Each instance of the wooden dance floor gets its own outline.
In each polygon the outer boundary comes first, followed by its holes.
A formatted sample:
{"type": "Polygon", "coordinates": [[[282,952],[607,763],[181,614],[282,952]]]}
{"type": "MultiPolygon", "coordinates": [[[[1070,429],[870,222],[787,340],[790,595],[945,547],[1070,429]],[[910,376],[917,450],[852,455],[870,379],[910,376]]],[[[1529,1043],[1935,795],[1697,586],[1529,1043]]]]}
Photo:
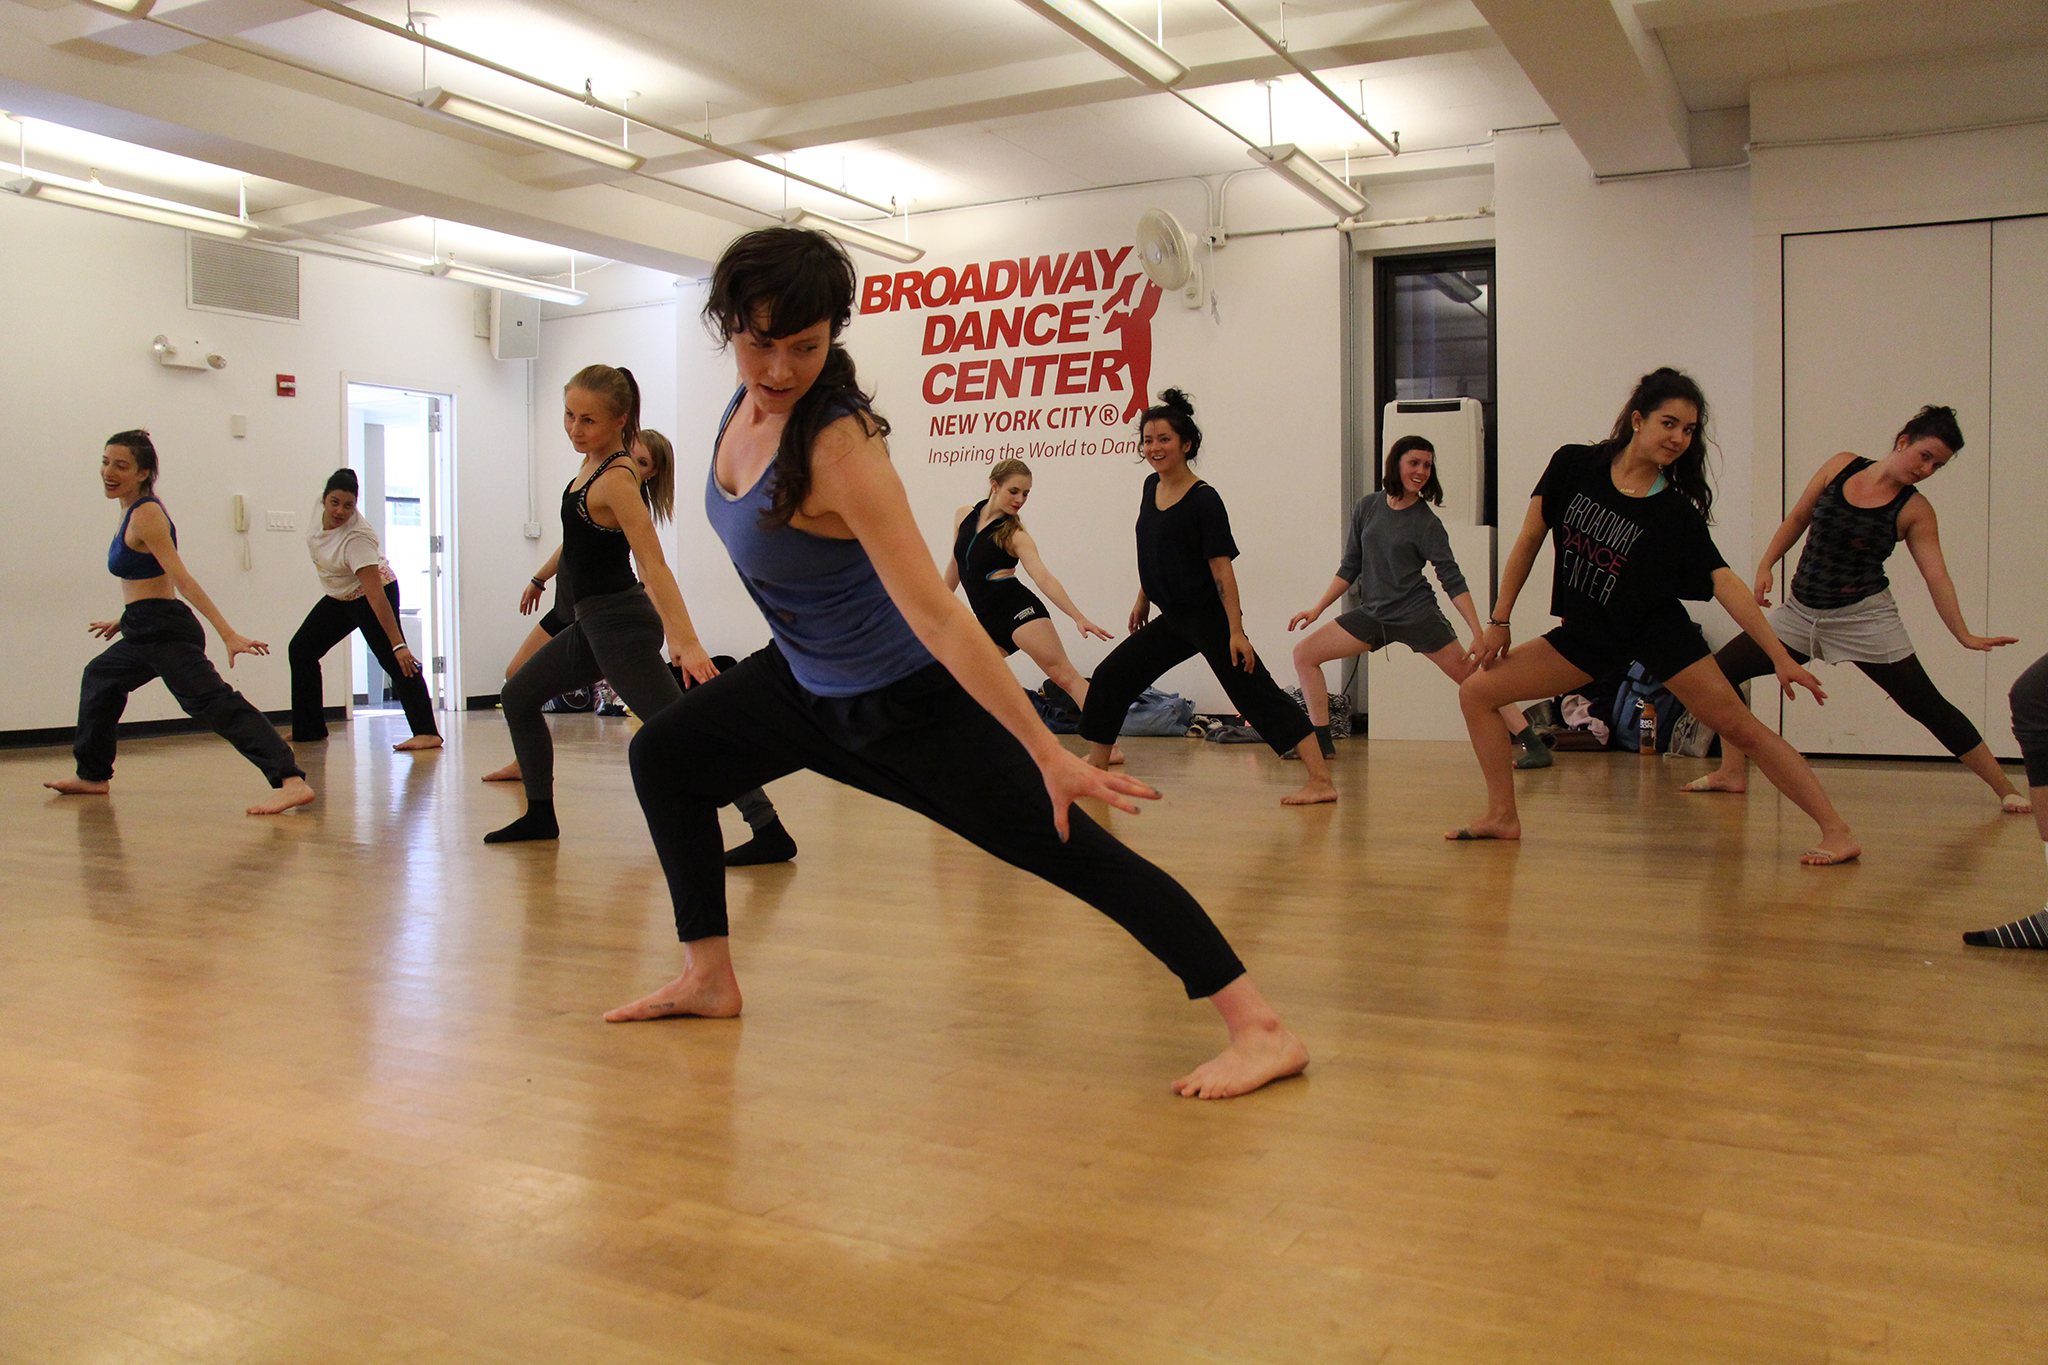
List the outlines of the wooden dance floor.
{"type": "Polygon", "coordinates": [[[461,718],[441,754],[392,756],[398,717],[363,719],[303,756],[322,803],[284,819],[243,817],[261,779],[212,736],[126,743],[114,798],[57,798],[36,784],[70,770],[62,749],[0,754],[6,892],[0,971],[0,1362],[273,1363],[1262,1362],[2040,1363],[2048,1347],[2048,955],[1963,949],[1958,935],[2037,908],[2048,886],[2036,833],[1954,765],[1833,764],[1822,775],[1867,847],[1861,867],[1797,867],[1810,826],[1765,786],[1746,799],[1679,796],[1702,762],[1573,755],[1522,779],[1524,846],[1444,844],[1482,794],[1463,745],[1386,742],[1343,747],[1340,807],[1282,810],[1299,770],[1255,749],[1156,739],[1127,746],[1167,799],[1112,827],[1195,889],[1315,1057],[1307,1076],[1230,1103],[1179,1101],[1167,1082],[1221,1045],[1215,1018],[1107,920],[903,812],[804,775],[771,789],[803,850],[796,863],[731,878],[744,1019],[605,1026],[598,1014],[669,979],[680,962],[663,888],[623,763],[629,721],[560,720],[560,845],[482,846],[521,799],[476,779],[510,755],[498,716],[461,718]]]}

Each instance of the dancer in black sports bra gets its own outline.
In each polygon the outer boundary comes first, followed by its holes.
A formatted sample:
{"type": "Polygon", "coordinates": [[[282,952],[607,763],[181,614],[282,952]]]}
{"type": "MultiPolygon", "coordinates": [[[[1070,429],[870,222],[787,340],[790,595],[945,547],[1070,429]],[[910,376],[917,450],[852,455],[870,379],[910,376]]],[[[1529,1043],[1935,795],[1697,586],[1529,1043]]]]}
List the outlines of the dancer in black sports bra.
{"type": "Polygon", "coordinates": [[[109,548],[108,570],[122,581],[125,608],[119,620],[90,622],[89,633],[116,642],[86,665],[82,680],[75,754],[76,778],[45,782],[46,787],[69,796],[107,794],[113,777],[117,727],[130,693],[159,677],[184,710],[233,744],[269,781],[276,795],[246,808],[251,815],[277,814],[314,801],[315,794],[275,726],[241,694],[229,687],[206,657],[204,633],[182,596],[214,625],[229,653],[230,669],[239,654],[267,655],[268,644],[237,633],[186,568],[178,552],[176,530],[154,490],[160,464],[148,432],[134,429],[108,438],[100,471],[104,496],[121,501],[125,514],[109,548]]]}
{"type": "MultiPolygon", "coordinates": [[[[646,723],[683,696],[661,653],[665,636],[670,657],[692,683],[710,680],[718,671],[697,638],[654,531],[653,514],[668,516],[673,500],[673,477],[643,486],[628,453],[638,433],[639,389],[628,370],[593,364],[574,375],[564,390],[564,429],[584,461],[562,498],[563,543],[551,562],[558,567],[557,607],[574,613],[572,622],[540,649],[506,684],[500,697],[529,805],[518,821],[485,835],[486,844],[559,838],[553,803],[553,748],[543,708],[549,698],[603,679],[646,723]],[[635,557],[648,578],[646,588],[632,574],[635,557]]],[[[797,850],[758,787],[734,800],[757,836],[748,847],[780,855],[751,861],[784,861],[797,850]]],[[[528,584],[527,597],[539,593],[536,579],[528,584]]]]}
{"type": "Polygon", "coordinates": [[[1046,605],[1020,581],[1016,573],[1020,565],[1054,603],[1074,621],[1083,637],[1113,639],[1112,633],[1091,621],[1073,604],[1062,584],[1045,568],[1034,541],[1021,521],[1021,510],[1031,491],[1033,477],[1024,461],[1008,457],[991,468],[989,496],[972,507],[956,509],[953,555],[943,574],[948,587],[961,587],[978,621],[1006,656],[1021,650],[1081,707],[1085,704],[1089,684],[1067,656],[1046,605]]]}

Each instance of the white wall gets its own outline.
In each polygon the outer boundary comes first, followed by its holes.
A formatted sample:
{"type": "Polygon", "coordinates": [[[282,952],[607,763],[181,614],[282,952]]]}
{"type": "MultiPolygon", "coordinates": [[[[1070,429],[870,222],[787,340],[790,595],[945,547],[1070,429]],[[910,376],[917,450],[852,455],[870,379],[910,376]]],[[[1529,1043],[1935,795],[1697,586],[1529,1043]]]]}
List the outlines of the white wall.
{"type": "MultiPolygon", "coordinates": [[[[151,430],[164,464],[161,493],[180,531],[184,559],[236,628],[273,645],[269,658],[242,658],[227,678],[266,711],[288,706],[287,642],[320,592],[301,535],[327,473],[343,462],[343,377],[454,392],[459,416],[457,566],[463,630],[460,678],[470,691],[491,691],[524,629],[516,615],[485,611],[539,562],[523,536],[525,423],[522,367],[492,360],[487,342],[473,336],[470,288],[310,255],[302,259],[302,325],[233,317],[186,308],[182,232],[49,204],[0,195],[0,250],[11,264],[0,276],[0,409],[12,418],[0,432],[0,458],[12,497],[0,560],[16,647],[0,656],[0,694],[10,698],[3,729],[67,726],[75,720],[78,672],[99,648],[84,623],[119,614],[119,588],[103,567],[119,509],[101,497],[96,467],[105,436],[135,425],[151,430]],[[173,370],[156,364],[149,343],[158,332],[190,334],[229,359],[223,372],[173,370]],[[301,534],[265,533],[261,514],[269,508],[296,512],[301,534]],[[244,539],[230,530],[229,498],[246,495],[254,528],[244,539]],[[274,397],[276,373],[297,376],[297,398],[274,397]],[[247,439],[229,437],[229,413],[248,415],[247,439]]],[[[126,716],[140,721],[182,715],[161,688],[138,692],[126,716]]],[[[343,701],[346,655],[336,650],[326,670],[328,702],[343,701]]]]}
{"type": "MultiPolygon", "coordinates": [[[[1206,439],[1198,470],[1224,496],[1242,555],[1237,565],[1248,633],[1284,682],[1288,673],[1286,619],[1319,592],[1336,563],[1340,533],[1340,240],[1331,231],[1237,240],[1215,255],[1215,311],[1192,311],[1167,296],[1153,321],[1152,390],[1179,385],[1192,394],[1206,439]]],[[[1037,460],[1026,520],[1049,566],[1085,613],[1121,638],[1137,588],[1133,528],[1145,469],[1135,456],[1133,429],[1120,422],[986,439],[934,437],[932,416],[1126,401],[1129,390],[1061,398],[1052,395],[930,407],[920,393],[928,365],[1008,352],[922,355],[926,310],[857,317],[845,339],[879,408],[895,425],[892,453],[936,560],[950,553],[953,511],[985,495],[987,460],[935,464],[932,452],[1064,438],[1122,444],[1104,453],[1037,460]]],[[[1125,247],[1144,209],[1166,207],[1193,231],[1206,221],[1205,191],[1192,181],[926,216],[915,220],[915,238],[929,250],[916,269],[1125,247]]],[[[695,317],[702,295],[687,290],[678,319],[679,414],[690,440],[679,443],[687,483],[701,489],[713,428],[733,385],[731,362],[712,349],[695,317]]],[[[764,642],[768,632],[695,513],[680,532],[686,591],[706,642],[732,652],[764,642]]],[[[1287,226],[1317,222],[1315,206],[1262,175],[1232,188],[1233,224],[1287,226]]],[[[1161,685],[1191,697],[1201,709],[1232,709],[1207,669],[1198,663],[1175,670],[1161,685]]],[[[1085,673],[1111,646],[1080,640],[1062,616],[1061,636],[1085,673]]],[[[1051,350],[1112,349],[1091,309],[1087,340],[1051,350]]],[[[896,268],[864,253],[855,259],[864,276],[896,268]]],[[[1018,676],[1035,686],[1042,675],[1020,654],[1018,676]]],[[[1102,290],[1063,295],[1061,301],[1107,297],[1102,290]]],[[[1126,256],[1118,277],[1136,268],[1126,256]]]]}
{"type": "MultiPolygon", "coordinates": [[[[1727,561],[1746,578],[1753,568],[1750,516],[1753,441],[1752,262],[1749,246],[1750,190],[1747,171],[1733,170],[1599,183],[1567,136],[1554,130],[1500,134],[1495,148],[1499,322],[1501,554],[1519,527],[1527,496],[1558,445],[1604,438],[1637,377],[1659,365],[1674,365],[1698,379],[1709,401],[1716,541],[1727,561]]],[[[1516,638],[1527,640],[1549,628],[1550,558],[1546,547],[1515,609],[1516,638]]],[[[1716,607],[1699,612],[1712,640],[1726,639],[1734,627],[1716,607]]]]}

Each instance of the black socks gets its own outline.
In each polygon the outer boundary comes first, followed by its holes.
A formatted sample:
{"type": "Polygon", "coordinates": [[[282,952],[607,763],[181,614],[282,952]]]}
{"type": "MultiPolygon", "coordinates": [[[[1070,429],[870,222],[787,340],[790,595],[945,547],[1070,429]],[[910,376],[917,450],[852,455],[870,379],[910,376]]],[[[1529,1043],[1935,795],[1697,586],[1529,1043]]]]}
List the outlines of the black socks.
{"type": "Polygon", "coordinates": [[[559,831],[552,800],[529,800],[527,812],[509,825],[484,835],[484,843],[489,844],[558,839],[559,831]]]}
{"type": "Polygon", "coordinates": [[[1330,759],[1335,757],[1335,750],[1330,725],[1326,724],[1319,726],[1315,726],[1313,732],[1323,758],[1330,759]]]}
{"type": "Polygon", "coordinates": [[[1513,743],[1522,751],[1515,757],[1514,766],[1517,770],[1547,768],[1554,764],[1552,750],[1532,723],[1513,738],[1513,743]]]}
{"type": "Polygon", "coordinates": [[[1971,946],[2023,949],[2048,949],[2048,908],[2011,923],[1987,930],[1965,932],[1962,937],[1965,944],[1971,946]]]}
{"type": "Polygon", "coordinates": [[[797,855],[797,846],[778,818],[757,831],[749,841],[725,853],[723,860],[727,867],[764,865],[789,861],[797,855]]]}

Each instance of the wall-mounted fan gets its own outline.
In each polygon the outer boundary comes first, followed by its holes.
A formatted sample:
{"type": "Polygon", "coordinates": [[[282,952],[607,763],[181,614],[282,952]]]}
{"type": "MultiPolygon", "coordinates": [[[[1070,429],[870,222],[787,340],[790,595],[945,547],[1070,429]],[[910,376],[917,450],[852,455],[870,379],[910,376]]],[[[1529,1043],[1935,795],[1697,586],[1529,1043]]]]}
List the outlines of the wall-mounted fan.
{"type": "Polygon", "coordinates": [[[1190,237],[1174,216],[1160,208],[1145,211],[1138,221],[1135,233],[1135,247],[1142,268],[1150,280],[1165,290],[1179,292],[1186,307],[1197,310],[1207,300],[1202,269],[1195,257],[1190,237]]]}

